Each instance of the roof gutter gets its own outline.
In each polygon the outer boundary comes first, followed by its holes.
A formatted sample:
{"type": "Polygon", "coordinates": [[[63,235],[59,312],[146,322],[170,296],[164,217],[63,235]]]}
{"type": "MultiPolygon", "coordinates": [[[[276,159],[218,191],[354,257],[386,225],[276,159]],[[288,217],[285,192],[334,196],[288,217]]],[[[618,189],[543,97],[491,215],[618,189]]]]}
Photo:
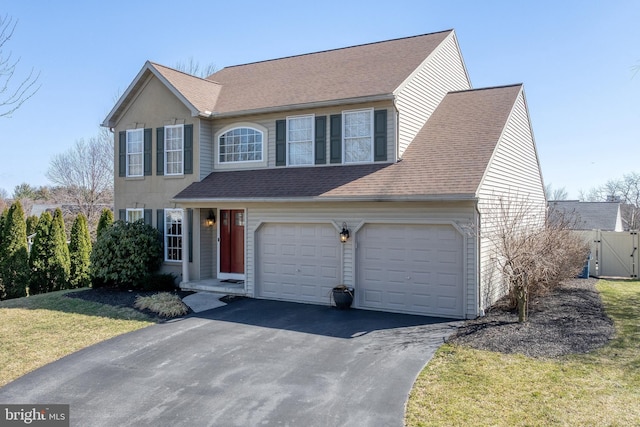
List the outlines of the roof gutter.
{"type": "Polygon", "coordinates": [[[262,108],[222,113],[207,111],[200,112],[197,117],[206,118],[223,118],[238,117],[252,115],[278,112],[307,109],[311,109],[341,105],[363,103],[394,100],[395,96],[392,94],[379,94],[360,97],[339,99],[340,100],[329,100],[312,102],[300,104],[294,104],[266,107],[262,108]]]}
{"type": "Polygon", "coordinates": [[[468,201],[477,201],[477,197],[473,194],[450,194],[446,195],[390,196],[360,196],[330,197],[306,197],[294,198],[290,197],[286,198],[267,198],[263,197],[257,198],[174,198],[170,201],[173,203],[193,204],[198,203],[263,203],[295,203],[340,202],[445,202],[468,201]]]}

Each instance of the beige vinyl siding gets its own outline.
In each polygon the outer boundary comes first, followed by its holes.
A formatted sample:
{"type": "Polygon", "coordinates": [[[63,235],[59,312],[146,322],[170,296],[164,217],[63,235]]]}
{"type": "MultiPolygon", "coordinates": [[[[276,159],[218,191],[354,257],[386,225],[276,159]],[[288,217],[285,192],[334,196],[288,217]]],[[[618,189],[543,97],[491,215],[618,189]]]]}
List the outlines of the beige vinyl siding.
{"type": "Polygon", "coordinates": [[[213,161],[214,163],[213,154],[213,135],[211,122],[202,120],[199,120],[199,171],[200,169],[199,179],[202,180],[213,171],[213,161]]]}
{"type": "Polygon", "coordinates": [[[424,62],[421,67],[404,82],[396,91],[396,106],[399,112],[399,149],[398,155],[401,159],[404,152],[419,131],[423,126],[445,95],[451,91],[465,90],[471,88],[456,38],[453,31],[424,62]]]}
{"type": "MultiPolygon", "coordinates": [[[[387,162],[393,162],[396,158],[396,115],[392,103],[385,101],[365,104],[352,104],[314,109],[305,109],[288,112],[263,114],[252,116],[243,116],[236,118],[228,118],[212,121],[213,145],[213,152],[215,157],[217,140],[222,130],[236,124],[248,125],[253,124],[267,129],[266,142],[266,151],[267,162],[266,167],[271,168],[276,167],[275,128],[276,120],[284,120],[287,116],[312,114],[316,116],[326,116],[326,136],[326,152],[327,166],[336,164],[329,164],[330,152],[330,141],[329,137],[330,123],[329,116],[336,114],[340,114],[344,111],[368,108],[374,108],[374,110],[387,109],[387,162]]],[[[266,166],[253,163],[238,163],[234,169],[252,169],[263,168],[266,166]]]]}
{"type": "Polygon", "coordinates": [[[546,210],[546,202],[540,169],[523,90],[518,97],[478,190],[478,207],[481,214],[481,228],[483,237],[481,247],[482,300],[481,305],[485,308],[503,295],[506,289],[499,272],[495,265],[495,251],[490,236],[504,210],[498,208],[498,198],[504,200],[511,213],[520,209],[527,209],[529,226],[543,226],[546,210]]]}
{"type": "Polygon", "coordinates": [[[255,279],[257,255],[254,251],[257,235],[261,224],[274,222],[283,223],[316,223],[331,224],[336,228],[335,235],[337,241],[342,223],[346,222],[351,234],[349,241],[343,245],[344,254],[341,269],[344,284],[357,287],[358,278],[356,277],[355,256],[358,229],[368,223],[446,224],[452,223],[464,231],[464,273],[465,316],[470,318],[477,316],[476,274],[475,269],[476,262],[475,239],[472,229],[469,225],[475,221],[475,209],[472,203],[452,203],[446,204],[414,202],[380,203],[363,203],[342,204],[338,203],[282,204],[268,204],[246,205],[247,211],[245,276],[248,295],[256,297],[257,293],[255,279]]]}
{"type": "Polygon", "coordinates": [[[114,169],[114,201],[115,209],[138,208],[153,209],[155,222],[155,210],[175,207],[170,201],[173,197],[197,179],[199,170],[197,119],[192,118],[190,111],[156,78],[152,76],[142,88],[137,96],[121,117],[114,131],[115,146],[114,169]],[[171,176],[164,175],[160,176],[156,174],[157,150],[156,129],[168,124],[194,124],[194,129],[194,174],[171,176]],[[120,131],[136,128],[152,128],[151,175],[132,178],[118,176],[118,135],[120,131]]]}

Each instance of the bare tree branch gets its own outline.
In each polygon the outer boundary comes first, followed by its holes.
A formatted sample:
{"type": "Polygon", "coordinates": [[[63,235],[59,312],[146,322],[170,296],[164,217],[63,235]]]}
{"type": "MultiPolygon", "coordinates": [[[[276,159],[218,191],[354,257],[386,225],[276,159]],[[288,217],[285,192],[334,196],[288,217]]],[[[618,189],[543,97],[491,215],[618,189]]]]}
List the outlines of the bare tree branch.
{"type": "Polygon", "coordinates": [[[113,204],[113,145],[111,136],[107,129],[101,128],[99,134],[86,141],[82,139],[78,140],[73,147],[66,152],[53,157],[46,175],[49,180],[60,187],[56,189],[56,198],[60,201],[75,207],[86,216],[91,224],[97,223],[102,207],[113,204]]]}
{"type": "Polygon", "coordinates": [[[203,67],[202,68],[199,62],[195,61],[193,57],[191,57],[186,61],[182,62],[182,61],[177,62],[175,68],[179,71],[201,78],[205,78],[216,72],[216,68],[215,65],[211,63],[203,67]]]}
{"type": "Polygon", "coordinates": [[[21,81],[16,82],[16,68],[20,61],[20,58],[13,60],[11,52],[5,52],[5,46],[11,40],[18,22],[7,15],[0,16],[0,117],[8,117],[19,108],[38,91],[41,85],[37,85],[40,73],[35,73],[33,67],[27,77],[21,81]]]}

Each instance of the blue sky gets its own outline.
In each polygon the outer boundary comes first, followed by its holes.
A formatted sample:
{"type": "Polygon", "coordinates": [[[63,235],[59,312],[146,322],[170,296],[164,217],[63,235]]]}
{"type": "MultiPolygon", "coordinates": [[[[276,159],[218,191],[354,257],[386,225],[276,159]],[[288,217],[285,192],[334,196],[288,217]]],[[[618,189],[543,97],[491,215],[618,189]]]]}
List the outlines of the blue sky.
{"type": "Polygon", "coordinates": [[[579,193],[640,168],[640,73],[634,77],[633,67],[640,65],[640,2],[636,0],[582,1],[480,1],[430,0],[385,2],[328,0],[322,2],[278,1],[127,1],[70,1],[2,0],[0,12],[20,20],[13,38],[6,47],[21,59],[18,72],[25,74],[33,67],[41,72],[41,90],[10,118],[0,118],[0,186],[11,195],[15,186],[23,182],[33,185],[49,185],[45,174],[52,156],[66,151],[79,139],[97,135],[99,125],[147,59],[172,67],[191,58],[203,65],[214,64],[215,68],[444,30],[455,29],[474,88],[519,83],[524,84],[545,183],[565,188],[574,199],[579,193]]]}

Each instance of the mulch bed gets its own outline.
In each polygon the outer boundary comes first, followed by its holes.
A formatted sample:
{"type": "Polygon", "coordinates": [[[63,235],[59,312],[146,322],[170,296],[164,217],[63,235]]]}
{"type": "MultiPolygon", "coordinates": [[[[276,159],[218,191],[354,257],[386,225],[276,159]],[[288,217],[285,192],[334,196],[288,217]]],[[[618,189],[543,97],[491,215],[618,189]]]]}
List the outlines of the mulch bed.
{"type": "MultiPolygon", "coordinates": [[[[88,301],[120,307],[127,307],[145,314],[151,318],[157,320],[166,320],[160,316],[155,313],[148,310],[140,310],[134,306],[135,301],[138,296],[149,296],[158,293],[159,291],[124,290],[109,288],[94,288],[66,294],[68,298],[78,298],[88,301]]],[[[194,292],[177,290],[172,292],[182,298],[194,292]]],[[[189,313],[193,312],[189,308],[189,313]]]]}
{"type": "Polygon", "coordinates": [[[536,358],[555,358],[570,354],[586,353],[603,346],[616,334],[613,322],[605,313],[600,295],[594,287],[598,279],[573,279],[564,282],[556,289],[547,295],[537,298],[530,303],[528,321],[522,324],[517,322],[517,313],[498,307],[491,310],[483,317],[466,322],[448,342],[479,349],[507,353],[517,353],[536,358]]]}
{"type": "MultiPolygon", "coordinates": [[[[449,342],[478,349],[507,353],[517,353],[536,358],[555,358],[570,354],[586,353],[603,346],[615,335],[614,323],[605,313],[600,296],[595,287],[598,279],[572,279],[565,282],[551,293],[530,301],[528,322],[521,324],[517,322],[517,313],[504,309],[499,303],[483,317],[468,321],[450,338],[449,342]]],[[[70,293],[66,296],[111,305],[132,308],[158,319],[155,313],[136,309],[134,303],[137,296],[157,293],[146,291],[126,291],[103,288],[99,288],[70,293]]],[[[245,298],[243,297],[223,297],[223,301],[228,303],[245,298]]],[[[193,292],[175,291],[182,298],[193,292]]]]}

